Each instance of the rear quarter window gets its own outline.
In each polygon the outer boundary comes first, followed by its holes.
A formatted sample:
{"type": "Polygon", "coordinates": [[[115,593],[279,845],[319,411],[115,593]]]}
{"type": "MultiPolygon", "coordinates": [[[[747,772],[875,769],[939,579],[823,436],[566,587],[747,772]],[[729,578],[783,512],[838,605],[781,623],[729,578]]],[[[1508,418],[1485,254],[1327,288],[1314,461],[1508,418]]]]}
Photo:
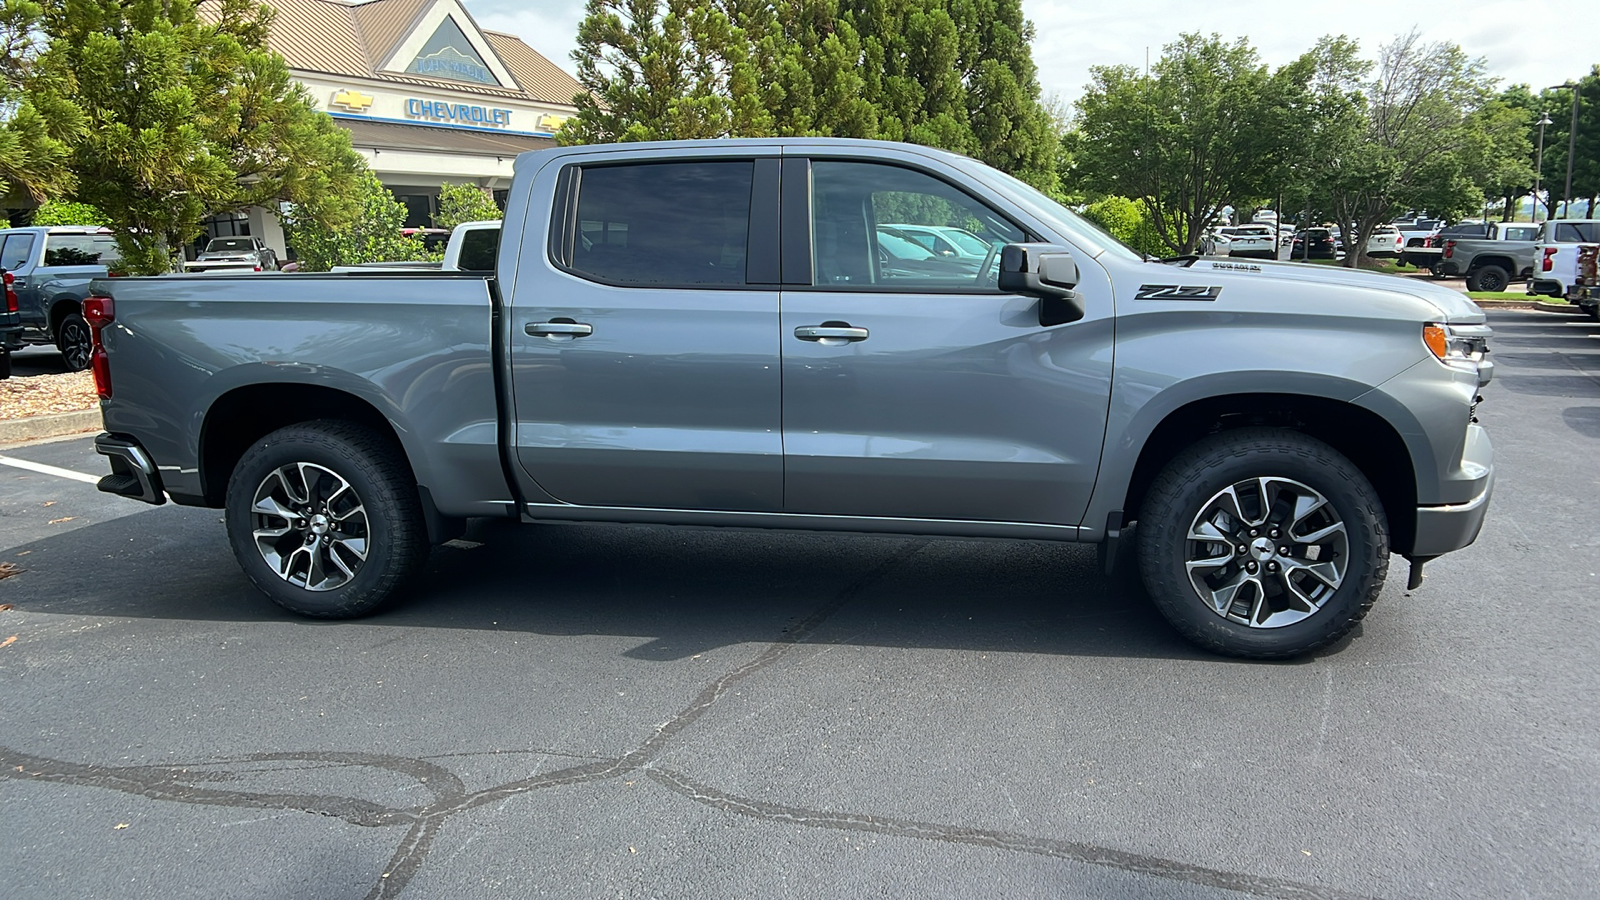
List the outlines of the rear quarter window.
{"type": "Polygon", "coordinates": [[[121,259],[114,239],[104,235],[76,234],[52,234],[46,236],[43,265],[51,266],[98,265],[112,265],[121,259]]]}

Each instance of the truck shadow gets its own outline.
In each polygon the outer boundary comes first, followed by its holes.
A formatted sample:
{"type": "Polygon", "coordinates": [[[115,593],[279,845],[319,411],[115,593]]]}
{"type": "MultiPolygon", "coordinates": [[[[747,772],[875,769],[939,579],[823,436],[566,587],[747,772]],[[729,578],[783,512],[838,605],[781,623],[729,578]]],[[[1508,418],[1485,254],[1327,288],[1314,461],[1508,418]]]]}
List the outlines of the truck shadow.
{"type": "Polygon", "coordinates": [[[476,522],[463,542],[435,550],[421,579],[389,608],[356,621],[331,623],[305,619],[276,608],[248,583],[233,558],[215,511],[162,507],[18,547],[0,557],[25,571],[0,581],[0,600],[26,612],[224,622],[288,624],[306,628],[448,628],[564,635],[600,634],[639,637],[626,656],[647,661],[674,661],[725,646],[785,640],[786,629],[822,615],[824,620],[801,640],[805,643],[1085,656],[1222,660],[1194,649],[1167,625],[1133,577],[1100,575],[1094,547],[1031,542],[929,540],[908,537],[573,525],[520,526],[507,522],[476,522]]]}

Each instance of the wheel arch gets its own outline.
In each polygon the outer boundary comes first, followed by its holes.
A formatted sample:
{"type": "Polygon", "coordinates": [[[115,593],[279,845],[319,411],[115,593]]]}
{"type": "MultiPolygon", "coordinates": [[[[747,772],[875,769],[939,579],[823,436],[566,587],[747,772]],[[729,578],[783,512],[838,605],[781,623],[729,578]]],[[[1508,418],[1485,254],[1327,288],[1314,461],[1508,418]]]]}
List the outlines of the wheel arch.
{"type": "Polygon", "coordinates": [[[47,306],[48,333],[53,340],[58,334],[61,322],[70,314],[81,314],[82,298],[72,294],[57,294],[49,299],[47,306]]]}
{"type": "Polygon", "coordinates": [[[414,475],[418,475],[413,459],[393,422],[367,399],[338,388],[323,385],[289,382],[258,382],[233,388],[218,396],[205,411],[198,437],[198,474],[206,506],[223,507],[229,478],[241,457],[253,442],[275,430],[298,423],[322,419],[349,421],[370,427],[399,447],[414,475]]]}
{"type": "Polygon", "coordinates": [[[1235,428],[1257,426],[1282,427],[1309,435],[1330,445],[1357,466],[1372,484],[1384,506],[1389,522],[1391,545],[1395,552],[1407,552],[1415,541],[1416,475],[1409,447],[1394,426],[1377,413],[1337,397],[1297,393],[1252,392],[1223,394],[1193,400],[1167,412],[1143,439],[1121,495],[1113,494],[1120,503],[1124,522],[1136,521],[1150,485],[1163,468],[1181,451],[1207,435],[1235,428]]]}

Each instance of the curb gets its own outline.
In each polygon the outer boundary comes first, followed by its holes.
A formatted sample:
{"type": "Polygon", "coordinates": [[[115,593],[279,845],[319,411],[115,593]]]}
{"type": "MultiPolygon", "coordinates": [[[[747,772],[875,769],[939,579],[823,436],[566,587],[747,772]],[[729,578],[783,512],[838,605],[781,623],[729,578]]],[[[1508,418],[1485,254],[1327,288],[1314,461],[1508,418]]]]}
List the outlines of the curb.
{"type": "Polygon", "coordinates": [[[102,414],[99,409],[66,413],[32,416],[10,420],[0,420],[0,444],[61,436],[103,430],[102,414]]]}

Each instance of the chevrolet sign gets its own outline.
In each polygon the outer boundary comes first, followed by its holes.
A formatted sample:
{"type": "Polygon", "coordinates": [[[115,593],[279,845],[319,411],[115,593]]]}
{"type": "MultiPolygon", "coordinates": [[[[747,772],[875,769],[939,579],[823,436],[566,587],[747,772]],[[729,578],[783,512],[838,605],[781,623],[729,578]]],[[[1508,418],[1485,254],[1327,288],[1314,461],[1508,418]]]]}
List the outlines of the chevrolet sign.
{"type": "Polygon", "coordinates": [[[335,93],[331,101],[333,105],[341,106],[352,112],[365,112],[373,105],[375,98],[357,91],[346,89],[335,93]]]}

